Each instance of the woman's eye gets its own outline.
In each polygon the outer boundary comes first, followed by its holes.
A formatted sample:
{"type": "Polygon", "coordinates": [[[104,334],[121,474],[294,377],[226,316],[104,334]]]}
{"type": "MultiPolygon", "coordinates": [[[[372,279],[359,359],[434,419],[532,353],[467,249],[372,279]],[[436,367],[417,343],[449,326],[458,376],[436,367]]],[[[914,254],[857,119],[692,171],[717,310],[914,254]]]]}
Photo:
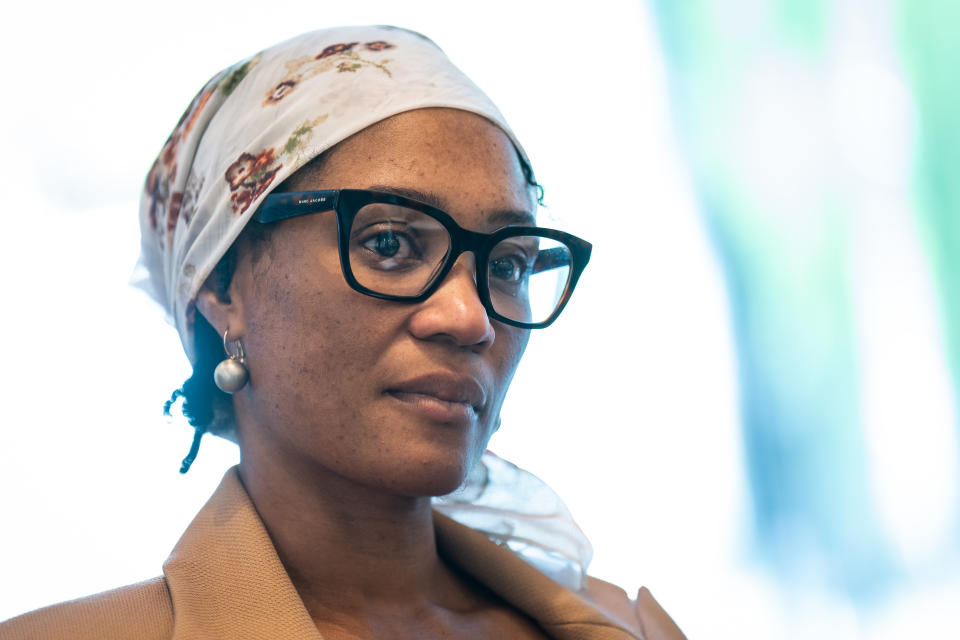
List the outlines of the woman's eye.
{"type": "Polygon", "coordinates": [[[369,228],[358,244],[364,250],[366,262],[380,269],[397,269],[417,263],[421,260],[422,256],[416,241],[410,234],[394,228],[369,228]]]}
{"type": "Polygon", "coordinates": [[[489,266],[489,270],[490,276],[505,283],[519,283],[525,278],[527,273],[526,262],[519,256],[500,256],[490,261],[489,266]]]}
{"type": "Polygon", "coordinates": [[[401,250],[401,243],[397,235],[392,232],[384,232],[377,235],[367,243],[368,247],[375,251],[380,255],[386,257],[393,257],[401,250]],[[371,243],[374,246],[370,247],[371,243]]]}

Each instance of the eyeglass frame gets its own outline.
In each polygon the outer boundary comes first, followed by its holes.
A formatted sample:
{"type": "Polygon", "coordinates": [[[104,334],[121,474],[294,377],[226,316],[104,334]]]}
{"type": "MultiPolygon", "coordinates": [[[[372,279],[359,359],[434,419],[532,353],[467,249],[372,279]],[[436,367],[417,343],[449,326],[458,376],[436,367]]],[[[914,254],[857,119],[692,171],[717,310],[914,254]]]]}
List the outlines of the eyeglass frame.
{"type": "Polygon", "coordinates": [[[407,302],[424,302],[439,288],[457,260],[464,252],[471,252],[475,255],[478,297],[489,317],[512,326],[528,329],[545,328],[554,322],[566,306],[579,279],[591,256],[592,244],[573,235],[559,230],[533,226],[507,226],[488,234],[462,228],[450,214],[431,205],[396,194],[364,189],[334,189],[293,192],[274,192],[266,196],[252,217],[255,222],[266,224],[310,214],[332,211],[337,213],[339,258],[342,273],[348,285],[357,292],[383,300],[407,302]],[[425,289],[415,296],[387,294],[370,289],[356,280],[350,262],[350,231],[356,216],[364,206],[376,203],[391,204],[419,211],[438,221],[446,230],[450,239],[450,245],[442,266],[425,289]],[[570,249],[571,258],[570,271],[564,290],[552,314],[545,320],[535,323],[514,320],[500,314],[493,308],[488,279],[489,255],[494,246],[506,238],[531,235],[555,240],[562,243],[570,249]]]}

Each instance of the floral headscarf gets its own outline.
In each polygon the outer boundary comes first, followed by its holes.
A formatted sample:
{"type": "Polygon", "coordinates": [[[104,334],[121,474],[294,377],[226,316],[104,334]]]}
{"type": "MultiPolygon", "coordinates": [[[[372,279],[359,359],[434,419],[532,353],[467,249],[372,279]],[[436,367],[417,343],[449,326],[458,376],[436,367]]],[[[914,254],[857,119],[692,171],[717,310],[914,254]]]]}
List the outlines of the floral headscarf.
{"type": "MultiPolygon", "coordinates": [[[[269,191],[323,151],[374,123],[401,112],[428,107],[458,108],[486,117],[504,130],[526,162],[526,154],[498,110],[480,89],[456,67],[432,41],[414,32],[387,26],[337,28],[311,32],[276,45],[215,75],[194,98],[161,150],[147,177],[140,205],[142,244],[138,281],[171,315],[189,359],[194,361],[194,301],[203,284],[269,191]]],[[[537,478],[488,452],[460,490],[435,501],[436,509],[486,534],[571,588],[580,589],[593,550],[558,496],[537,478]]]]}
{"type": "Polygon", "coordinates": [[[405,111],[429,107],[452,107],[482,115],[503,129],[522,155],[523,149],[493,103],[432,41],[414,32],[387,26],[334,28],[307,33],[272,47],[215,75],[193,99],[163,147],[146,180],[140,206],[142,242],[138,284],[162,304],[172,318],[190,361],[195,360],[193,336],[194,300],[207,277],[233,243],[264,196],[295,171],[328,148],[376,122],[405,111]]]}

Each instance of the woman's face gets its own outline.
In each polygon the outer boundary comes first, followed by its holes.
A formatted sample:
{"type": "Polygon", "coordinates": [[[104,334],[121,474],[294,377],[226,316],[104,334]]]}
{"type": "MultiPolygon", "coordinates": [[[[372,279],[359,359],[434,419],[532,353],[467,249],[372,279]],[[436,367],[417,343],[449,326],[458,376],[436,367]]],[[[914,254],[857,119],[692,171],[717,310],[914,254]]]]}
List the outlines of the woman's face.
{"type": "MultiPolygon", "coordinates": [[[[294,218],[273,225],[265,242],[241,249],[224,316],[232,337],[243,337],[251,382],[234,396],[243,463],[329,472],[361,484],[411,496],[443,494],[456,488],[479,458],[498,425],[502,401],[527,342],[528,331],[489,320],[477,295],[473,254],[463,254],[435,294],[422,303],[383,301],[355,292],[344,282],[338,257],[336,215],[331,212],[294,218]]],[[[300,170],[281,187],[286,191],[351,188],[393,190],[417,199],[430,198],[465,228],[488,232],[503,225],[493,221],[493,214],[509,211],[533,216],[534,203],[511,142],[499,128],[479,116],[452,109],[424,109],[400,114],[356,134],[329,152],[318,170],[300,170]]]]}

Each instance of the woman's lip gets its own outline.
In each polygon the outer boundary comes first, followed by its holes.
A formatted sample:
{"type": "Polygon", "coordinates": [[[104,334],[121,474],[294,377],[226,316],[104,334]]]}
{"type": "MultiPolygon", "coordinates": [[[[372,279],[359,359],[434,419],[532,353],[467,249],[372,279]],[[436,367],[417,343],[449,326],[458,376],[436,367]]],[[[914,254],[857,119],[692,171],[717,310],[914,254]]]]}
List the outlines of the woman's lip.
{"type": "Polygon", "coordinates": [[[392,393],[401,393],[431,396],[441,401],[449,403],[466,404],[477,410],[484,406],[486,399],[486,394],[483,386],[475,379],[467,375],[444,371],[425,374],[394,384],[390,384],[385,392],[392,393]]]}
{"type": "Polygon", "coordinates": [[[486,401],[486,394],[483,386],[476,380],[469,376],[452,372],[442,371],[418,376],[389,386],[384,393],[402,402],[406,407],[417,411],[429,419],[442,422],[474,421],[486,401]]]}
{"type": "Polygon", "coordinates": [[[387,394],[404,404],[407,408],[411,409],[431,420],[444,423],[464,423],[473,422],[477,416],[477,410],[469,403],[448,401],[429,394],[392,390],[388,390],[387,394]]]}

